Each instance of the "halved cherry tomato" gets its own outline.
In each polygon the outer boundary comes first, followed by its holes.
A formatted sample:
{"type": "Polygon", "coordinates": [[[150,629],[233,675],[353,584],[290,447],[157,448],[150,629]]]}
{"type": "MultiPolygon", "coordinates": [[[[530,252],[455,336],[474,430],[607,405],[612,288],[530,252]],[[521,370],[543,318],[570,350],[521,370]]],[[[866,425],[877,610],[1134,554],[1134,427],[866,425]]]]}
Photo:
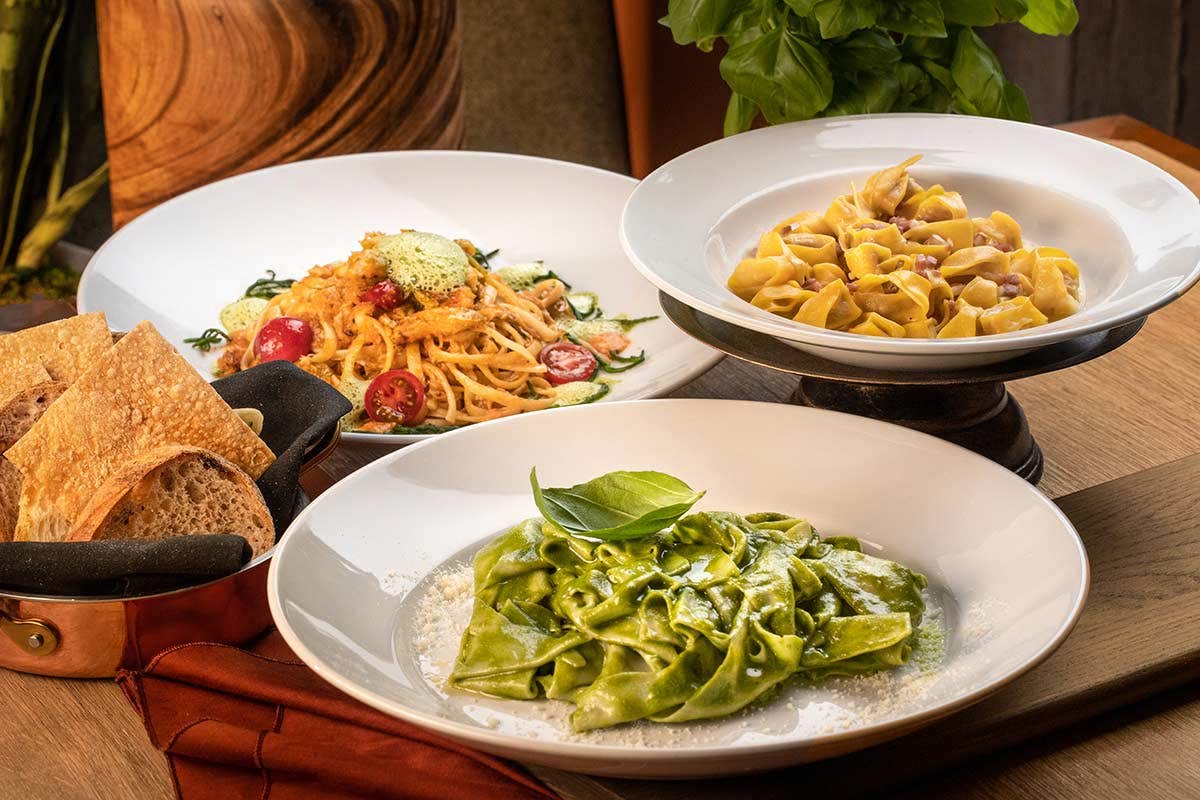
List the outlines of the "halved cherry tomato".
{"type": "Polygon", "coordinates": [[[255,355],[260,363],[278,360],[296,361],[303,356],[312,353],[313,331],[310,325],[302,319],[284,316],[273,319],[263,325],[256,337],[253,346],[255,355]]]}
{"type": "Polygon", "coordinates": [[[556,342],[543,347],[539,354],[539,361],[547,367],[546,379],[554,386],[570,382],[589,380],[596,372],[598,365],[596,357],[586,347],[566,342],[556,342]]]}
{"type": "Polygon", "coordinates": [[[399,287],[393,281],[384,279],[359,295],[359,301],[372,303],[381,310],[391,310],[397,307],[403,300],[403,295],[399,287]]]}
{"type": "Polygon", "coordinates": [[[365,410],[372,421],[397,424],[410,424],[418,418],[425,404],[425,390],[419,378],[407,370],[400,369],[382,372],[372,380],[365,393],[365,410]]]}

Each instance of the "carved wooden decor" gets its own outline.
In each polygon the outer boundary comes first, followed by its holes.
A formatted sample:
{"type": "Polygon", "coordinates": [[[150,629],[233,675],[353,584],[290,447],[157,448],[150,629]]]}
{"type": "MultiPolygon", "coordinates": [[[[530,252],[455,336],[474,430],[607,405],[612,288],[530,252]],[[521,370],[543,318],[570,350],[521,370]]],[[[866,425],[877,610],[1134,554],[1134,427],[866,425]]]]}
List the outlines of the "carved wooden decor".
{"type": "Polygon", "coordinates": [[[97,0],[106,132],[110,155],[114,225],[119,226],[170,197],[213,180],[273,164],[326,155],[376,150],[459,147],[464,133],[461,72],[462,50],[456,0],[97,0]]]}

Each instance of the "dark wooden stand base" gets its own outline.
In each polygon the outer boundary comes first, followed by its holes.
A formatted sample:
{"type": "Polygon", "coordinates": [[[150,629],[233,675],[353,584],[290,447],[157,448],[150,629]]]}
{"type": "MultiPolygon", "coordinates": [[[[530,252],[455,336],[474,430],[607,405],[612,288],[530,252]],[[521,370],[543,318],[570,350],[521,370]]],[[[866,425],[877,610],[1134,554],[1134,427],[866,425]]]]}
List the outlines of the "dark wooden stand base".
{"type": "Polygon", "coordinates": [[[802,405],[856,414],[897,424],[945,439],[996,461],[1032,483],[1037,483],[1043,471],[1043,455],[1033,437],[1023,410],[1001,382],[920,386],[902,386],[866,383],[854,383],[803,376],[790,402],[802,405]]]}
{"type": "Polygon", "coordinates": [[[767,335],[732,325],[697,311],[660,292],[660,302],[666,315],[682,330],[707,345],[745,361],[802,377],[791,399],[792,403],[875,418],[934,435],[992,459],[1034,484],[1042,477],[1043,457],[1020,405],[1005,387],[1005,382],[1072,366],[1107,353],[1132,338],[1145,322],[1144,316],[1120,326],[1042,348],[997,364],[949,372],[915,372],[874,370],[832,362],[791,347],[767,335]]]}

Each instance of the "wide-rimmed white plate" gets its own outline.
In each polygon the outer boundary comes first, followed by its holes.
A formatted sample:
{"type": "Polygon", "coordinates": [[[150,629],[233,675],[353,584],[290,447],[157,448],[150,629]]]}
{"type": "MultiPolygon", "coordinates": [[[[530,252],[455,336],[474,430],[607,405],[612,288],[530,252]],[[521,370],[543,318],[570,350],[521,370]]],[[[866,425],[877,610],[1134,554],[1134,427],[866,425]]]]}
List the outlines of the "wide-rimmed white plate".
{"type": "Polygon", "coordinates": [[[936,438],[866,418],[785,405],[706,400],[659,400],[558,409],[455,432],[387,456],[344,479],[304,511],[286,533],[271,564],[268,587],[272,615],[290,647],[325,680],[376,708],[491,753],[570,770],[638,777],[691,777],[771,768],[843,754],[907,732],[976,701],[1038,664],[1066,637],[1082,608],[1089,579],[1085,551],[1070,523],[1044,495],[997,464],[936,438]],[[929,577],[930,620],[939,620],[945,647],[900,673],[785,691],[771,703],[716,721],[678,725],[638,724],[584,734],[571,734],[565,722],[567,703],[493,700],[446,689],[444,683],[470,612],[470,557],[492,537],[536,513],[527,478],[534,465],[544,485],[569,485],[615,469],[660,469],[708,491],[698,508],[746,512],[772,510],[805,515],[824,533],[859,535],[869,549],[917,568],[929,577]]]}
{"type": "MultiPolygon", "coordinates": [[[[579,288],[598,292],[606,314],[660,315],[656,291],[632,268],[616,236],[621,209],[636,182],[627,176],[566,162],[506,154],[448,151],[409,151],[362,154],[298,162],[229,178],[179,196],[138,217],[108,240],[91,259],[77,292],[80,312],[103,310],[114,329],[125,330],[148,318],[207,378],[218,354],[199,352],[182,341],[218,324],[217,313],[270,267],[281,277],[300,277],[314,265],[346,258],[366,231],[416,228],[469,239],[485,249],[500,248],[495,265],[542,259],[579,288]]],[[[619,376],[608,399],[636,399],[665,394],[712,366],[721,356],[688,338],[664,318],[637,327],[633,347],[647,351],[647,362],[619,376]]],[[[346,433],[342,441],[396,446],[425,437],[346,433]]]]}
{"type": "Polygon", "coordinates": [[[1200,278],[1200,202],[1182,183],[1152,164],[1115,147],[1079,135],[1033,125],[976,117],[921,114],[888,114],[814,120],[762,129],[714,142],[676,158],[649,175],[630,196],[622,218],[622,242],[635,265],[654,284],[683,303],[728,322],[777,337],[790,345],[836,361],[883,369],[943,370],[994,363],[1045,345],[1116,326],[1149,313],[1180,296],[1200,278]],[[788,216],[807,209],[825,210],[833,198],[879,169],[918,153],[925,156],[910,172],[926,186],[937,182],[962,193],[971,214],[979,217],[999,208],[1016,217],[1028,241],[1065,248],[1080,265],[1085,293],[1083,308],[1075,315],[1047,325],[1008,334],[945,340],[892,339],[837,332],[793,322],[757,308],[735,297],[724,284],[738,262],[750,253],[762,232],[788,216]]]}

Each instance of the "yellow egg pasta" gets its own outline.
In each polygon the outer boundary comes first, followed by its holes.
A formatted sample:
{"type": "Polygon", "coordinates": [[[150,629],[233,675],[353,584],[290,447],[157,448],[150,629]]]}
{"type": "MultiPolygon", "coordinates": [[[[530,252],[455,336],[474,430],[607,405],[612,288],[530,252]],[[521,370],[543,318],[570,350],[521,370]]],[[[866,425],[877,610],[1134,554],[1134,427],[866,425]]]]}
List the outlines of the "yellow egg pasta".
{"type": "Polygon", "coordinates": [[[726,284],[735,295],[767,312],[805,324],[863,335],[903,338],[955,338],[1008,333],[1057,321],[1078,312],[1082,301],[1080,268],[1063,249],[1026,243],[1018,221],[1000,209],[984,217],[970,217],[963,196],[938,183],[925,189],[907,171],[921,158],[917,155],[876,173],[846,194],[835,198],[824,212],[809,210],[794,214],[763,233],[753,254],[738,264],[726,284]]]}

